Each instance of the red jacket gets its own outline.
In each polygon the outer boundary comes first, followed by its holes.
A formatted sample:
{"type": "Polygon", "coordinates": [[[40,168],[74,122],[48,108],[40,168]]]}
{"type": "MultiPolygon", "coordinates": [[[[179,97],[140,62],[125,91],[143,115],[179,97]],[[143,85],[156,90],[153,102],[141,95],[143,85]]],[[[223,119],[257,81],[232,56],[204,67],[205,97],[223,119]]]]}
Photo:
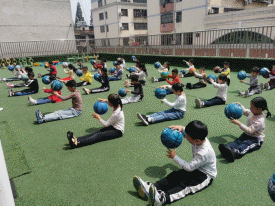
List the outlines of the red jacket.
{"type": "MultiPolygon", "coordinates": [[[[56,102],[62,102],[62,101],[58,96],[54,95],[53,94],[54,90],[52,89],[44,89],[44,92],[47,93],[51,93],[52,95],[48,97],[51,101],[55,103],[56,102]]],[[[58,91],[58,94],[61,95],[61,91],[62,90],[58,91]]]]}
{"type": "Polygon", "coordinates": [[[174,85],[176,83],[180,83],[180,80],[178,74],[174,79],[172,75],[168,75],[168,77],[166,81],[167,81],[167,83],[171,84],[169,85],[174,85]],[[172,78],[174,80],[172,82],[168,80],[170,79],[168,78],[172,78]]]}
{"type": "Polygon", "coordinates": [[[103,68],[103,65],[95,63],[94,64],[94,68],[96,69],[100,68],[99,69],[103,68]]]}
{"type": "Polygon", "coordinates": [[[57,70],[55,66],[53,65],[54,66],[50,67],[50,74],[55,75],[57,75],[57,70]]]}

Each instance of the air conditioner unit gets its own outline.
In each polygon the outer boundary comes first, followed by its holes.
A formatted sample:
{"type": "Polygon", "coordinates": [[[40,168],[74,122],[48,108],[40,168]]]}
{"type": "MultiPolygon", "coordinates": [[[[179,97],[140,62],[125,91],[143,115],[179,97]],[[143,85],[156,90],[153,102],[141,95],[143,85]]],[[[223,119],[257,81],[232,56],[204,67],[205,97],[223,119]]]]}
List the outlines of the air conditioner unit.
{"type": "Polygon", "coordinates": [[[208,11],[209,14],[214,14],[214,9],[209,9],[209,13],[208,11]]]}

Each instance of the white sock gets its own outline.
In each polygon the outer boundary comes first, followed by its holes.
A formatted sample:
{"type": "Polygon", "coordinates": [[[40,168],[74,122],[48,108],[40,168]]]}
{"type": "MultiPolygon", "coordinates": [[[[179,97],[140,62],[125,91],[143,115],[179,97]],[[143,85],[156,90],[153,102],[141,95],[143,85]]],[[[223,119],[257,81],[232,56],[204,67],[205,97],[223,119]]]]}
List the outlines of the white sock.
{"type": "Polygon", "coordinates": [[[152,122],[152,118],[150,117],[146,117],[148,118],[148,122],[152,122]]]}

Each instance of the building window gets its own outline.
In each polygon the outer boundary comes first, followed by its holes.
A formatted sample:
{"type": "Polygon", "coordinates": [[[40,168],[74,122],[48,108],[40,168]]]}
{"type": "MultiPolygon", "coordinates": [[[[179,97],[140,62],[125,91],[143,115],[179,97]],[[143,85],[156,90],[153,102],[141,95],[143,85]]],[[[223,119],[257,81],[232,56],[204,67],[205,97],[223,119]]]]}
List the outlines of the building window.
{"type": "Polygon", "coordinates": [[[134,3],[147,3],[147,0],[133,0],[134,3]]]}
{"type": "Polygon", "coordinates": [[[215,7],[213,7],[209,10],[209,14],[218,14],[219,12],[219,8],[215,7]]]}
{"type": "Polygon", "coordinates": [[[104,14],[103,13],[99,13],[99,20],[104,20],[104,14]]]}
{"type": "Polygon", "coordinates": [[[134,30],[147,30],[147,23],[134,23],[134,30]]]}
{"type": "Polygon", "coordinates": [[[176,23],[182,22],[182,11],[178,12],[176,12],[176,23]]]}
{"type": "Polygon", "coordinates": [[[162,14],[161,17],[161,24],[173,23],[173,13],[164,13],[166,14],[162,14]]]}
{"type": "Polygon", "coordinates": [[[108,19],[108,15],[106,11],[105,14],[105,18],[108,19]]]}
{"type": "Polygon", "coordinates": [[[174,0],[160,0],[160,5],[164,5],[168,3],[174,3],[174,0]]]}
{"type": "Polygon", "coordinates": [[[224,8],[224,12],[238,11],[239,11],[244,9],[240,9],[230,8],[224,8]]]}
{"type": "Polygon", "coordinates": [[[100,26],[100,30],[102,34],[103,33],[105,32],[105,26],[100,26]]]}
{"type": "Polygon", "coordinates": [[[128,2],[128,0],[121,0],[121,2],[128,2]]]}
{"type": "Polygon", "coordinates": [[[177,0],[177,2],[182,2],[182,0],[177,0]]]}
{"type": "Polygon", "coordinates": [[[107,5],[107,0],[104,0],[105,5],[107,5]]]}
{"type": "Polygon", "coordinates": [[[122,23],[122,30],[129,30],[128,23],[122,23]]]}
{"type": "Polygon", "coordinates": [[[98,7],[102,7],[103,5],[102,0],[98,0],[98,7]]]}
{"type": "Polygon", "coordinates": [[[121,9],[121,16],[128,16],[128,9],[121,9]]]}
{"type": "Polygon", "coordinates": [[[106,27],[106,32],[109,32],[109,28],[107,24],[106,27]]]}
{"type": "Polygon", "coordinates": [[[147,16],[147,10],[145,9],[135,9],[133,10],[134,14],[134,18],[146,18],[147,16]]]}

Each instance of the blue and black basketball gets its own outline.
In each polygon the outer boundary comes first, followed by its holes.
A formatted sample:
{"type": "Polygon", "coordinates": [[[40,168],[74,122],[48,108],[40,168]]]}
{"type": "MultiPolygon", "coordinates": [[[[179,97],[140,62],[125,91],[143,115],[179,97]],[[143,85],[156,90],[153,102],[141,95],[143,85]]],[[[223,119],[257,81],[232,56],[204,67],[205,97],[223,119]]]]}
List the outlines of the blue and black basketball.
{"type": "Polygon", "coordinates": [[[161,78],[165,79],[168,78],[169,73],[165,71],[161,73],[161,78]]]}
{"type": "Polygon", "coordinates": [[[43,76],[42,78],[42,82],[47,85],[51,83],[50,80],[49,76],[43,76]]]}
{"type": "Polygon", "coordinates": [[[161,137],[161,141],[163,145],[167,148],[172,149],[179,147],[182,142],[183,138],[183,136],[181,132],[178,132],[178,130],[173,130],[167,127],[162,131],[161,137]]]}
{"type": "Polygon", "coordinates": [[[260,70],[260,74],[265,78],[269,78],[269,72],[268,68],[263,68],[260,70]]]}
{"type": "Polygon", "coordinates": [[[270,178],[268,184],[268,192],[270,196],[274,203],[275,201],[275,174],[273,174],[270,178]]]}
{"type": "Polygon", "coordinates": [[[114,68],[110,68],[109,71],[110,73],[114,73],[116,69],[114,68]]]}
{"type": "Polygon", "coordinates": [[[184,70],[179,71],[184,75],[185,73],[186,75],[186,71],[184,70]]]}
{"type": "Polygon", "coordinates": [[[135,68],[134,67],[130,67],[129,69],[129,73],[131,73],[135,72],[135,68]]]}
{"type": "Polygon", "coordinates": [[[63,87],[63,86],[62,82],[58,81],[59,80],[54,80],[51,84],[51,88],[55,91],[60,91],[63,87]]]}
{"type": "Polygon", "coordinates": [[[118,62],[117,64],[117,61],[114,61],[113,64],[115,66],[117,66],[118,62]]]}
{"type": "Polygon", "coordinates": [[[207,79],[206,79],[209,84],[211,84],[210,79],[210,78],[214,80],[216,82],[217,81],[217,77],[215,75],[211,74],[207,76],[207,79]]]}
{"type": "Polygon", "coordinates": [[[224,112],[227,118],[229,119],[233,118],[234,119],[238,119],[242,117],[243,113],[242,107],[239,105],[235,103],[230,103],[232,104],[227,105],[225,108],[224,112]]]}
{"type": "Polygon", "coordinates": [[[90,62],[93,66],[95,64],[95,60],[92,59],[90,62]]]}
{"type": "Polygon", "coordinates": [[[237,78],[240,80],[244,80],[247,76],[247,75],[245,71],[240,71],[239,73],[238,71],[237,78]]]}
{"type": "Polygon", "coordinates": [[[9,65],[11,66],[8,66],[8,70],[10,71],[14,71],[15,67],[13,65],[9,65]]]}
{"type": "Polygon", "coordinates": [[[119,89],[119,93],[118,91],[119,96],[124,97],[127,95],[126,89],[124,88],[119,89]]]}
{"type": "Polygon", "coordinates": [[[106,113],[108,110],[108,104],[106,102],[98,101],[94,104],[94,109],[95,113],[102,115],[106,113]]]}
{"type": "Polygon", "coordinates": [[[161,67],[161,64],[159,62],[155,62],[154,65],[155,68],[157,69],[161,67]]]}
{"type": "Polygon", "coordinates": [[[100,73],[96,73],[94,76],[94,78],[96,81],[100,81],[102,76],[100,73]]]}
{"type": "Polygon", "coordinates": [[[158,99],[162,99],[166,97],[165,96],[167,95],[167,93],[165,89],[157,88],[155,91],[155,95],[158,99]]]}
{"type": "Polygon", "coordinates": [[[78,69],[76,72],[76,75],[80,77],[80,76],[84,75],[83,74],[82,70],[78,69]]]}

